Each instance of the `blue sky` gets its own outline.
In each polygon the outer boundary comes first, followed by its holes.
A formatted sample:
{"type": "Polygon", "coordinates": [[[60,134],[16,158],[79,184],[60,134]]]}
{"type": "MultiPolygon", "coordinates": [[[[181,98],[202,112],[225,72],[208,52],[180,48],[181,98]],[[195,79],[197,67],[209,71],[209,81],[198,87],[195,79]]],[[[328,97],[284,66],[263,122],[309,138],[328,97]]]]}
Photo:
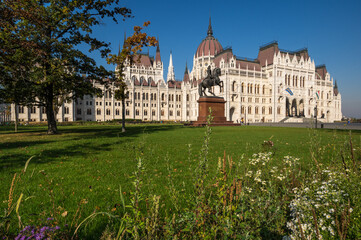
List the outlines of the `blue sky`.
{"type": "MultiPolygon", "coordinates": [[[[163,1],[157,0],[126,0],[121,3],[132,9],[134,18],[121,21],[117,25],[108,20],[94,30],[94,35],[100,39],[112,43],[114,53],[118,52],[118,46],[123,43],[124,33],[132,34],[133,25],[140,25],[145,21],[152,21],[146,32],[150,35],[159,37],[161,55],[165,70],[166,77],[170,51],[172,51],[176,78],[182,80],[187,60],[189,69],[192,69],[193,56],[199,44],[206,36],[208,26],[209,16],[211,15],[214,36],[219,40],[223,47],[231,46],[235,55],[243,57],[256,58],[260,46],[273,40],[277,40],[281,49],[296,50],[307,46],[311,58],[315,60],[316,65],[325,64],[332,77],[337,80],[338,86],[342,96],[342,113],[347,116],[361,118],[361,1],[336,1],[332,0],[324,1],[293,0],[251,1],[210,0],[206,1],[174,0],[163,1]]],[[[99,64],[106,65],[106,61],[94,55],[99,64]]],[[[149,48],[150,55],[155,55],[155,48],[149,48]]],[[[113,69],[114,65],[106,68],[113,69]]]]}

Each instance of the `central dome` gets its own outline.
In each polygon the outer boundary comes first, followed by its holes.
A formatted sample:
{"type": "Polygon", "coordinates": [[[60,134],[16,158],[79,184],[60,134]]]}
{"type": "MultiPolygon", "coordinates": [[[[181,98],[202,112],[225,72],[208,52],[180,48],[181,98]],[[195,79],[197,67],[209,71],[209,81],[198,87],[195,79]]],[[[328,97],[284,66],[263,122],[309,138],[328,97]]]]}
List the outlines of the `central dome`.
{"type": "Polygon", "coordinates": [[[207,56],[213,56],[223,51],[223,49],[221,45],[218,40],[213,37],[213,33],[211,23],[211,18],[209,21],[209,25],[207,33],[207,37],[201,42],[197,49],[196,56],[196,57],[207,56]]]}

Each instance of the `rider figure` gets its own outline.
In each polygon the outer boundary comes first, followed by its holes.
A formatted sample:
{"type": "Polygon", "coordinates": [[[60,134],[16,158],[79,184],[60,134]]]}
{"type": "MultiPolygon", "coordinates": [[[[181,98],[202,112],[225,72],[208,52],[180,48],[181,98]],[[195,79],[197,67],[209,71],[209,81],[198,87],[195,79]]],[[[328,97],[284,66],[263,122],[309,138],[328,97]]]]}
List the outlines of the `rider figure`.
{"type": "Polygon", "coordinates": [[[209,65],[207,69],[207,77],[205,78],[210,78],[208,79],[212,80],[213,86],[215,84],[215,80],[213,76],[212,75],[211,66],[209,65]]]}
{"type": "Polygon", "coordinates": [[[207,78],[210,77],[208,78],[212,78],[211,73],[211,66],[209,65],[207,69],[207,78]]]}

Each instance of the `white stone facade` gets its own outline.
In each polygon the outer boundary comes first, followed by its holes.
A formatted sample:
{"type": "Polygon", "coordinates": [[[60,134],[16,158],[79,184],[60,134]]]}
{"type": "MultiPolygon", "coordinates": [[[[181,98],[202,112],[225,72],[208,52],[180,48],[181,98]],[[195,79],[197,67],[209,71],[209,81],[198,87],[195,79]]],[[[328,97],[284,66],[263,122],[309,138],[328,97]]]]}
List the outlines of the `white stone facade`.
{"type": "MultiPolygon", "coordinates": [[[[212,68],[219,67],[222,72],[220,77],[224,84],[224,89],[214,88],[216,95],[222,97],[226,100],[225,115],[228,121],[239,122],[301,122],[314,118],[316,104],[318,121],[331,122],[341,120],[341,95],[338,91],[337,85],[324,66],[317,66],[308,54],[307,48],[296,51],[288,51],[279,49],[276,41],[260,47],[257,59],[240,58],[234,55],[231,48],[223,49],[220,43],[213,36],[211,23],[208,28],[207,36],[200,44],[193,58],[193,69],[189,72],[187,67],[182,81],[175,81],[173,65],[171,55],[166,82],[163,78],[164,69],[158,46],[155,59],[146,54],[142,54],[139,61],[132,65],[125,68],[125,75],[130,98],[126,100],[126,119],[140,119],[146,121],[196,121],[198,114],[198,84],[207,75],[206,70],[210,64],[212,68]]],[[[122,113],[121,101],[114,99],[114,85],[107,89],[100,85],[103,90],[103,98],[87,96],[77,101],[63,104],[57,115],[57,121],[107,121],[117,119],[121,119],[122,113]]],[[[46,121],[45,111],[41,108],[34,108],[20,107],[19,116],[20,121],[46,121]]]]}

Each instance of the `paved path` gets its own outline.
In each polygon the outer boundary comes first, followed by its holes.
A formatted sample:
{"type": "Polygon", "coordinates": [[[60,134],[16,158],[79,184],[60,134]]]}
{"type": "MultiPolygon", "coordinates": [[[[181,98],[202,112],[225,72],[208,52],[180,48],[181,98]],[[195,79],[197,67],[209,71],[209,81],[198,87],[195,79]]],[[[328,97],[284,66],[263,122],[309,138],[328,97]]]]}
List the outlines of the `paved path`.
{"type": "MultiPolygon", "coordinates": [[[[354,130],[361,130],[361,123],[352,123],[348,124],[344,123],[318,123],[318,128],[322,128],[321,124],[323,124],[323,128],[330,129],[335,129],[354,130]]],[[[316,124],[312,123],[251,123],[248,125],[255,126],[262,126],[281,127],[287,127],[306,128],[314,128],[316,124]]]]}

